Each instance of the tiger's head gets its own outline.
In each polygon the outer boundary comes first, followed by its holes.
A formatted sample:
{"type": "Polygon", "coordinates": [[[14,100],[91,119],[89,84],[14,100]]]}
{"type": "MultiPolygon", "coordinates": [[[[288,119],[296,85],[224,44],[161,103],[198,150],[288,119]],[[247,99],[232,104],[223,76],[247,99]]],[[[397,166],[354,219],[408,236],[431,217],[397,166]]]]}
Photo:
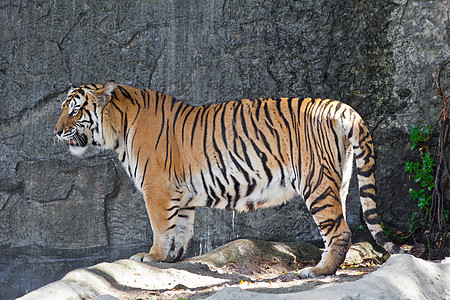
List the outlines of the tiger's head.
{"type": "Polygon", "coordinates": [[[104,85],[94,84],[88,85],[84,85],[78,88],[71,88],[66,99],[62,105],[62,112],[54,130],[55,135],[61,140],[65,141],[69,144],[69,148],[72,154],[79,156],[83,154],[89,145],[99,146],[103,146],[105,142],[102,127],[102,118],[101,116],[103,108],[112,95],[117,85],[113,80],[104,85]]]}

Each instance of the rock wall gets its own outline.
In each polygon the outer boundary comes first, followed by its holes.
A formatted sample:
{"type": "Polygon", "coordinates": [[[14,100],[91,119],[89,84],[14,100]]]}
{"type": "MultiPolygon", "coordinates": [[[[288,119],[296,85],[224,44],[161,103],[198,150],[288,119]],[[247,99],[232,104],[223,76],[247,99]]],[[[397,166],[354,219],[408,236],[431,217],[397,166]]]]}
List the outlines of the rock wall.
{"type": "MultiPolygon", "coordinates": [[[[124,172],[113,153],[92,150],[82,159],[71,157],[67,148],[55,139],[52,132],[69,86],[97,82],[103,83],[111,79],[124,84],[164,91],[190,104],[201,104],[237,98],[297,96],[307,96],[339,99],[353,106],[370,125],[376,146],[379,210],[386,225],[403,230],[412,212],[417,209],[407,191],[413,182],[403,170],[403,162],[411,159],[408,132],[413,124],[432,121],[436,119],[434,76],[440,65],[450,55],[449,36],[448,1],[375,1],[328,0],[316,1],[183,1],[135,1],[101,0],[35,1],[8,1],[0,6],[1,31],[0,58],[0,245],[5,248],[29,245],[69,249],[83,249],[95,247],[128,247],[150,244],[151,232],[142,198],[124,172]]],[[[283,206],[246,215],[216,210],[198,209],[195,231],[195,252],[199,254],[238,237],[288,241],[317,239],[320,235],[300,198],[283,206]]],[[[360,224],[358,193],[353,187],[348,202],[350,207],[348,219],[353,229],[360,224]]]]}

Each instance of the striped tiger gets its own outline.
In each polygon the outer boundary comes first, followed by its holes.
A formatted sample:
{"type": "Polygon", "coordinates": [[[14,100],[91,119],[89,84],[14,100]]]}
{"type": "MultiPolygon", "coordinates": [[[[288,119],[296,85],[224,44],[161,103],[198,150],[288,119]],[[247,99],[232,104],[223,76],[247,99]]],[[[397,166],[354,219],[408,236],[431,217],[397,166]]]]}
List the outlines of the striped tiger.
{"type": "MultiPolygon", "coordinates": [[[[68,143],[72,154],[81,155],[90,144],[104,149],[114,149],[127,172],[143,195],[153,231],[153,245],[148,253],[137,253],[130,259],[140,261],[177,261],[184,258],[192,240],[195,208],[204,206],[246,212],[284,203],[298,194],[302,197],[320,230],[326,247],[317,266],[303,269],[299,275],[304,278],[333,274],[343,262],[351,243],[351,233],[345,219],[345,205],[352,169],[352,160],[356,156],[357,176],[364,219],[375,241],[390,253],[407,253],[388,239],[383,231],[376,211],[373,142],[367,127],[357,112],[347,105],[338,101],[306,98],[246,99],[201,106],[188,105],[167,94],[148,89],[139,89],[110,82],[103,84],[91,84],[71,89],[62,105],[62,112],[54,130],[57,136],[68,143]]],[[[415,253],[421,252],[415,247],[415,253]]]]}

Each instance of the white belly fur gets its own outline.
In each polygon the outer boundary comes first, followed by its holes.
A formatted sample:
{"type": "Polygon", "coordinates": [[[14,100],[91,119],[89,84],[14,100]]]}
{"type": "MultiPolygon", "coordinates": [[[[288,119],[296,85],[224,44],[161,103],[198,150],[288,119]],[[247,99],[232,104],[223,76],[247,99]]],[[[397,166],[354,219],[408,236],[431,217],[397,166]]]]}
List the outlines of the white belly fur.
{"type": "MultiPolygon", "coordinates": [[[[245,211],[249,210],[249,203],[254,209],[265,208],[272,206],[280,205],[292,199],[298,192],[295,191],[290,184],[281,184],[280,172],[274,172],[274,177],[269,185],[267,185],[267,178],[257,180],[258,176],[251,177],[256,180],[256,185],[250,195],[244,196],[247,192],[248,186],[241,183],[240,188],[240,193],[241,197],[236,201],[235,210],[240,211],[245,211]]],[[[186,199],[190,199],[188,206],[193,206],[200,207],[205,206],[208,196],[207,192],[204,190],[203,186],[197,185],[195,189],[197,193],[193,195],[189,192],[182,198],[186,199]]],[[[228,206],[228,199],[222,197],[219,189],[214,187],[215,195],[221,199],[212,205],[213,208],[224,209],[228,206]]],[[[227,191],[234,192],[234,186],[226,186],[227,191]]],[[[289,177],[285,178],[286,182],[291,182],[289,177]]],[[[199,183],[200,183],[200,179],[198,179],[193,181],[199,183]]]]}

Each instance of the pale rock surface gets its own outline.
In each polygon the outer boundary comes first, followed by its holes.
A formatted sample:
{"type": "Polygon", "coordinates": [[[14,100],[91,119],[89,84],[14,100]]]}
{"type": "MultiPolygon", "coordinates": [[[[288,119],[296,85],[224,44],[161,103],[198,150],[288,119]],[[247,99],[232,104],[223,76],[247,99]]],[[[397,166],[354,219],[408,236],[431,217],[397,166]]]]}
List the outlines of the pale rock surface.
{"type": "Polygon", "coordinates": [[[225,288],[207,299],[211,300],[240,299],[238,300],[255,299],[263,300],[266,299],[294,299],[298,300],[331,299],[337,300],[342,299],[388,299],[392,300],[399,299],[431,299],[435,300],[442,299],[450,299],[450,258],[440,263],[429,262],[409,255],[392,255],[380,269],[372,273],[357,281],[334,286],[296,293],[286,294],[261,294],[243,290],[238,287],[225,288]]]}
{"type": "MultiPolygon", "coordinates": [[[[280,286],[268,284],[269,279],[259,285],[247,277],[228,272],[222,265],[227,266],[228,262],[249,261],[249,268],[258,261],[270,258],[277,265],[289,260],[301,264],[309,264],[318,259],[318,250],[312,246],[301,243],[279,243],[249,240],[237,240],[217,249],[208,254],[193,258],[189,261],[174,264],[166,263],[144,263],[128,260],[120,260],[113,263],[102,263],[86,269],[78,269],[68,273],[61,281],[51,283],[20,298],[24,300],[43,299],[94,299],[98,300],[150,298],[154,295],[160,295],[164,299],[177,299],[181,296],[195,299],[204,298],[218,291],[207,299],[224,299],[361,299],[450,299],[450,259],[439,262],[430,262],[407,255],[393,255],[377,270],[355,281],[350,277],[345,275],[322,277],[312,280],[295,279],[295,272],[291,274],[284,272],[282,276],[292,276],[284,282],[291,282],[290,288],[275,288],[280,286]],[[186,290],[191,294],[166,294],[175,290],[186,290]],[[242,284],[242,277],[251,284],[242,284]],[[320,287],[321,282],[329,282],[324,287],[320,287]],[[339,280],[332,281],[329,277],[338,277],[339,280]],[[306,259],[302,260],[299,255],[304,255],[306,259]],[[257,288],[262,292],[250,291],[257,288]],[[294,293],[285,293],[290,290],[294,293]],[[306,289],[302,286],[309,285],[306,289]]],[[[382,258],[382,254],[374,251],[369,243],[359,243],[352,246],[347,256],[346,265],[360,264],[370,260],[378,260],[382,258]]],[[[280,276],[272,280],[276,281],[280,276]]]]}

